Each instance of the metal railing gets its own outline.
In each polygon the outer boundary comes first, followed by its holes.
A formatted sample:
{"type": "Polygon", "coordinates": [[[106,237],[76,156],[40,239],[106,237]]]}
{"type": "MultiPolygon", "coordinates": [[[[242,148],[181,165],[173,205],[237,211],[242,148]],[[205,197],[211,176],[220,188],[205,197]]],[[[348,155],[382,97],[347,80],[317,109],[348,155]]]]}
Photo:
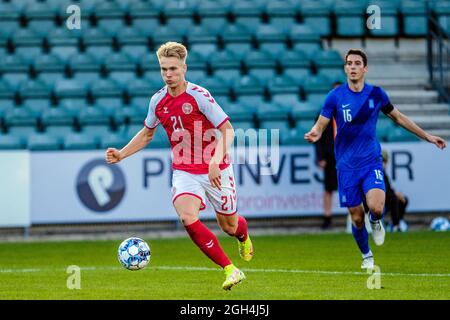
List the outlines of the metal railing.
{"type": "Polygon", "coordinates": [[[436,13],[431,9],[429,1],[427,1],[427,20],[428,24],[427,41],[427,60],[429,75],[429,82],[438,92],[441,100],[448,102],[450,108],[450,47],[449,34],[442,27],[439,23],[436,13]]]}

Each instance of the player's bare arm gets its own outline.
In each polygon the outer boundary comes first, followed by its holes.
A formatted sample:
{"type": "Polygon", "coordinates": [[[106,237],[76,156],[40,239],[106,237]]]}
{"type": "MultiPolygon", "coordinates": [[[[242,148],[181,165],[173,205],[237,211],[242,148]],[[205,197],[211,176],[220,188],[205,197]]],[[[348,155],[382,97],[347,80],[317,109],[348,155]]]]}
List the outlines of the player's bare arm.
{"type": "Polygon", "coordinates": [[[304,139],[310,143],[313,143],[317,142],[320,138],[323,132],[326,128],[330,121],[331,120],[327,118],[321,115],[320,115],[317,121],[310,131],[308,132],[304,135],[304,139]]]}
{"type": "Polygon", "coordinates": [[[130,141],[126,146],[119,151],[118,149],[114,148],[108,148],[106,151],[106,162],[109,164],[114,164],[119,162],[129,156],[145,148],[152,139],[155,131],[156,127],[151,129],[144,126],[130,141]]]}
{"type": "Polygon", "coordinates": [[[230,121],[227,121],[218,128],[221,133],[221,135],[217,143],[214,154],[209,164],[209,171],[208,176],[210,181],[213,186],[221,190],[221,178],[219,165],[226,154],[227,154],[228,150],[234,139],[235,133],[230,121]]]}
{"type": "Polygon", "coordinates": [[[390,118],[396,123],[425,141],[435,144],[438,148],[443,149],[446,147],[446,141],[440,137],[429,134],[396,108],[394,108],[388,115],[389,119],[390,118]]]}

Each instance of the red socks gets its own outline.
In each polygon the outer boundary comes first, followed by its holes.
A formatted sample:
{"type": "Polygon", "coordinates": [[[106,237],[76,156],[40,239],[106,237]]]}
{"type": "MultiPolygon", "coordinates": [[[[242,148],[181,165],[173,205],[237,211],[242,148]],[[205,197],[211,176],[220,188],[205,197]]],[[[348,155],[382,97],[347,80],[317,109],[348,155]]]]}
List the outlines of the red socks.
{"type": "MultiPolygon", "coordinates": [[[[216,236],[199,220],[189,225],[185,226],[185,228],[193,242],[201,249],[204,254],[208,256],[211,260],[223,268],[232,263],[229,259],[225,254],[218,241],[216,236]]],[[[246,231],[246,225],[245,228],[246,231]]]]}
{"type": "Polygon", "coordinates": [[[247,222],[245,218],[241,216],[238,216],[238,225],[234,236],[241,242],[245,241],[247,238],[248,233],[247,228],[247,222]]]}

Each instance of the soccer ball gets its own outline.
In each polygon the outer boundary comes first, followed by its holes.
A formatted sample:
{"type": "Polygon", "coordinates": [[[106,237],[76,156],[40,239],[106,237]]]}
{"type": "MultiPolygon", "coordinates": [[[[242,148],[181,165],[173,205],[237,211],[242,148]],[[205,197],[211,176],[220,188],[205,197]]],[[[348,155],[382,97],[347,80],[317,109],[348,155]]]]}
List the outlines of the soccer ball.
{"type": "Polygon", "coordinates": [[[437,231],[445,231],[450,230],[450,223],[448,219],[444,217],[437,217],[433,219],[430,226],[432,230],[437,231]]]}
{"type": "Polygon", "coordinates": [[[121,243],[118,249],[118,259],[121,264],[127,269],[132,270],[139,270],[145,268],[150,261],[151,251],[150,253],[150,248],[147,243],[143,240],[139,238],[135,237],[130,237],[121,243]]]}

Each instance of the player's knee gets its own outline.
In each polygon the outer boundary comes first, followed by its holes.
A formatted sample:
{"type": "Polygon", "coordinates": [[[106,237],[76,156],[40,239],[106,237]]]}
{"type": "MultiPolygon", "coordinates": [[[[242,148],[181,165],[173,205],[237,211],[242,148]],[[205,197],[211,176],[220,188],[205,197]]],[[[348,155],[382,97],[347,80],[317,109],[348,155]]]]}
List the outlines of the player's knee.
{"type": "Polygon", "coordinates": [[[236,229],[236,227],[231,225],[224,225],[226,226],[221,226],[221,229],[226,233],[231,236],[234,236],[236,229]]]}
{"type": "Polygon", "coordinates": [[[352,217],[352,221],[355,226],[359,229],[363,227],[365,222],[363,217],[359,217],[359,216],[357,217],[352,217]]]}
{"type": "Polygon", "coordinates": [[[197,220],[197,217],[195,213],[187,211],[183,211],[179,213],[179,217],[182,224],[185,226],[189,225],[193,223],[197,220]]]}
{"type": "Polygon", "coordinates": [[[378,216],[381,216],[384,210],[384,205],[382,204],[378,204],[370,206],[370,211],[374,214],[378,216]]]}

